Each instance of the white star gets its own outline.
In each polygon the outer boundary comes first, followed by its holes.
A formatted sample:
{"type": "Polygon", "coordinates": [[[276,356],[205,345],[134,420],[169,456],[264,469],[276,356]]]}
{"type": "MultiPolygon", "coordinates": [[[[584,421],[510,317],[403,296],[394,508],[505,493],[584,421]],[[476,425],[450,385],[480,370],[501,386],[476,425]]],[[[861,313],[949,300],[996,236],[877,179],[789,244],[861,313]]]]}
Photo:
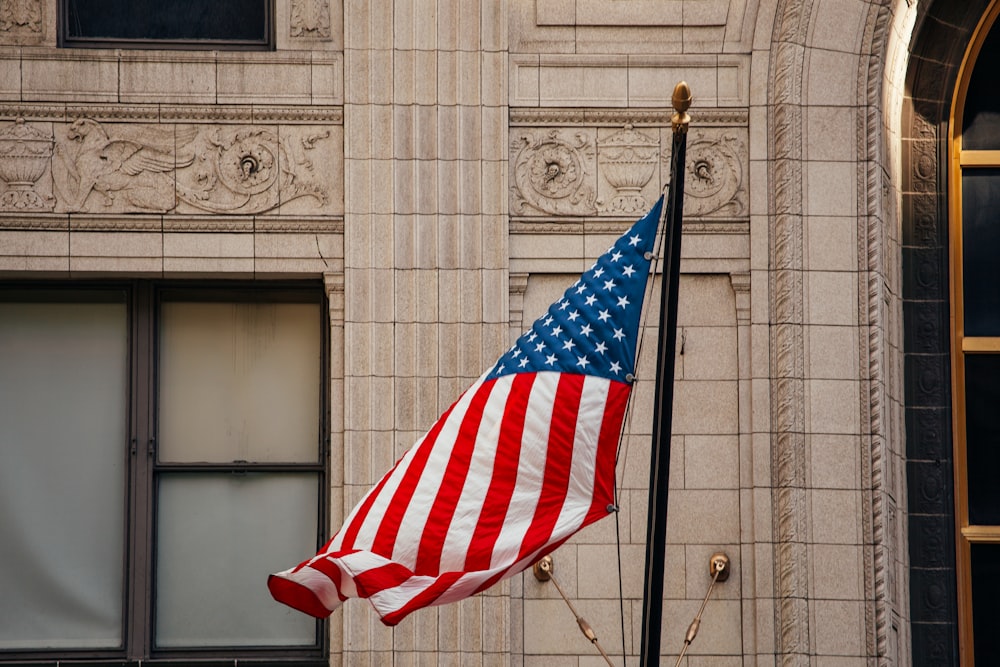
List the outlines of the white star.
{"type": "Polygon", "coordinates": [[[613,280],[609,280],[604,283],[604,289],[608,291],[609,291],[615,287],[616,287],[616,285],[613,280]]]}
{"type": "Polygon", "coordinates": [[[565,341],[563,343],[563,349],[567,350],[571,350],[575,345],[574,341],[572,339],[565,341]]]}
{"type": "Polygon", "coordinates": [[[550,334],[555,337],[559,336],[562,332],[563,331],[561,327],[557,325],[554,329],[551,330],[550,334]]]}
{"type": "Polygon", "coordinates": [[[629,245],[634,247],[640,243],[642,239],[637,235],[633,235],[635,236],[631,236],[629,241],[629,245]]]}
{"type": "Polygon", "coordinates": [[[536,339],[538,334],[534,331],[531,331],[527,338],[527,342],[532,342],[536,339]]]}
{"type": "Polygon", "coordinates": [[[576,292],[577,294],[581,294],[585,291],[586,291],[587,287],[585,284],[581,284],[577,287],[576,292]]]}
{"type": "Polygon", "coordinates": [[[554,364],[557,360],[557,358],[555,354],[550,354],[546,359],[546,364],[550,366],[554,364]]]}
{"type": "Polygon", "coordinates": [[[618,251],[615,251],[611,258],[612,261],[616,262],[621,259],[622,255],[622,253],[618,251]]]}
{"type": "Polygon", "coordinates": [[[505,366],[502,364],[501,364],[497,367],[496,374],[500,375],[499,374],[504,370],[505,366]]]}
{"type": "Polygon", "coordinates": [[[618,374],[622,371],[620,364],[616,361],[611,363],[610,368],[611,371],[617,374],[618,374]]]}
{"type": "Polygon", "coordinates": [[[551,324],[553,320],[553,318],[551,315],[547,316],[543,323],[543,326],[547,326],[551,324]]]}
{"type": "Polygon", "coordinates": [[[626,276],[627,277],[631,277],[635,272],[635,270],[632,265],[626,265],[628,266],[624,267],[623,271],[626,276]]]}
{"type": "Polygon", "coordinates": [[[599,320],[603,322],[607,320],[611,317],[608,311],[606,310],[601,310],[599,314],[599,320]]]}
{"type": "Polygon", "coordinates": [[[604,269],[602,268],[598,268],[594,273],[594,277],[596,278],[600,278],[604,273],[604,269]]]}
{"type": "Polygon", "coordinates": [[[590,363],[586,358],[586,356],[581,356],[577,358],[578,360],[576,365],[581,367],[584,368],[590,363]]]}
{"type": "Polygon", "coordinates": [[[545,348],[545,344],[542,342],[540,342],[536,344],[535,348],[535,352],[538,353],[542,352],[545,348]]]}
{"type": "Polygon", "coordinates": [[[519,365],[520,368],[524,368],[529,362],[530,361],[526,358],[520,360],[519,365]]]}
{"type": "Polygon", "coordinates": [[[564,300],[560,304],[560,311],[564,310],[570,305],[569,302],[564,300]]]}
{"type": "Polygon", "coordinates": [[[617,340],[622,340],[625,336],[625,335],[622,329],[616,328],[614,331],[613,337],[617,340]]]}
{"type": "Polygon", "coordinates": [[[625,309],[629,302],[626,296],[622,296],[618,298],[618,302],[617,305],[622,308],[625,309]]]}
{"type": "Polygon", "coordinates": [[[567,317],[567,319],[571,322],[576,322],[574,321],[580,317],[578,316],[580,316],[578,311],[574,310],[567,317]]]}
{"type": "Polygon", "coordinates": [[[511,351],[511,356],[515,358],[516,358],[521,354],[521,350],[516,348],[511,351]]]}
{"type": "Polygon", "coordinates": [[[591,306],[597,301],[597,297],[594,295],[589,295],[586,300],[586,302],[585,302],[587,306],[591,306]]]}
{"type": "Polygon", "coordinates": [[[590,324],[588,323],[581,328],[580,333],[588,337],[589,337],[593,330],[590,324]]]}
{"type": "Polygon", "coordinates": [[[596,347],[596,351],[600,352],[603,355],[607,350],[607,344],[603,341],[598,343],[596,347]]]}

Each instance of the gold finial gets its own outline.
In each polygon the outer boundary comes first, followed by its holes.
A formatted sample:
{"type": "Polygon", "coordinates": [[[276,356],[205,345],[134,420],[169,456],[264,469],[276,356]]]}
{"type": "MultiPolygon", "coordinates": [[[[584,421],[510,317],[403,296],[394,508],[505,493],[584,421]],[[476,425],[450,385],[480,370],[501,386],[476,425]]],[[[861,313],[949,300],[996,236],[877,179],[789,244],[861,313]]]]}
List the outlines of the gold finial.
{"type": "Polygon", "coordinates": [[[684,131],[690,121],[690,117],[686,112],[690,108],[692,100],[691,90],[689,86],[685,81],[681,81],[675,87],[672,97],[672,103],[676,113],[672,116],[671,121],[676,131],[684,131]]]}

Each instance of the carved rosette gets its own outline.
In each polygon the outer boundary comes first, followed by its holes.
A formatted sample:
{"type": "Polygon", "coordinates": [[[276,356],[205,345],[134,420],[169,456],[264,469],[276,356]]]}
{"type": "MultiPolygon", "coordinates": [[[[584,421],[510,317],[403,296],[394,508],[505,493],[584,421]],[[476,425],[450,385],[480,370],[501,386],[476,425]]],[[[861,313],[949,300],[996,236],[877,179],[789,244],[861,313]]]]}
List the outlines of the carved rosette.
{"type": "Polygon", "coordinates": [[[607,204],[601,206],[601,211],[613,214],[629,214],[642,213],[650,206],[641,191],[651,180],[657,168],[659,148],[659,139],[635,130],[631,124],[626,124],[624,129],[598,142],[598,162],[600,174],[615,190],[615,194],[607,204]]]}
{"type": "Polygon", "coordinates": [[[36,185],[45,173],[52,154],[54,141],[52,137],[33,127],[26,125],[23,118],[18,118],[15,122],[8,125],[0,131],[0,178],[7,187],[0,195],[0,211],[48,210],[52,208],[55,200],[50,195],[37,192],[36,185]]]}
{"type": "MultiPolygon", "coordinates": [[[[746,163],[748,159],[746,130],[730,128],[716,129],[706,128],[690,137],[687,146],[686,161],[684,214],[691,217],[745,217],[748,213],[748,195],[746,187],[746,163]]],[[[667,141],[668,150],[663,157],[664,173],[669,173],[670,149],[667,141]]]]}
{"type": "Polygon", "coordinates": [[[588,215],[596,212],[595,129],[533,129],[525,128],[513,133],[510,144],[513,181],[511,188],[511,209],[515,214],[526,215],[548,214],[555,215],[588,215]]]}
{"type": "Polygon", "coordinates": [[[328,0],[292,0],[291,5],[290,36],[294,38],[330,40],[331,36],[331,30],[330,9],[328,0]]]}

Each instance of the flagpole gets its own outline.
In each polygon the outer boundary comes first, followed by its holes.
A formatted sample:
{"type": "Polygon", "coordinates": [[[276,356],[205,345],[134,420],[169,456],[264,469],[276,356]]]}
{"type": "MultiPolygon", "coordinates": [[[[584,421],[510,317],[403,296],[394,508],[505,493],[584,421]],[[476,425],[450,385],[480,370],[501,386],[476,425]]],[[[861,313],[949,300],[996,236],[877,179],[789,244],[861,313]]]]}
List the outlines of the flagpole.
{"type": "Polygon", "coordinates": [[[665,255],[661,280],[661,294],[650,477],[640,666],[649,667],[659,664],[660,654],[666,535],[666,523],[671,436],[673,390],[677,328],[678,287],[681,252],[684,177],[687,132],[690,118],[687,112],[691,103],[691,91],[686,82],[679,82],[673,92],[672,101],[675,111],[671,120],[673,133],[670,177],[665,218],[665,255]]]}

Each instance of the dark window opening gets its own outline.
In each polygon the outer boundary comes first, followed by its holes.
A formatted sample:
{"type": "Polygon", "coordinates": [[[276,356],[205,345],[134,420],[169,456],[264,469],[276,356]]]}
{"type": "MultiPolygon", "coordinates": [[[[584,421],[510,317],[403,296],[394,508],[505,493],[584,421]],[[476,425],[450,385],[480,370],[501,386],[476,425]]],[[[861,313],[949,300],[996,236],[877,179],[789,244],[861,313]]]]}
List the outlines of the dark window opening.
{"type": "Polygon", "coordinates": [[[60,0],[60,45],[68,47],[178,48],[247,49],[265,50],[273,48],[273,0],[60,0]]]}

